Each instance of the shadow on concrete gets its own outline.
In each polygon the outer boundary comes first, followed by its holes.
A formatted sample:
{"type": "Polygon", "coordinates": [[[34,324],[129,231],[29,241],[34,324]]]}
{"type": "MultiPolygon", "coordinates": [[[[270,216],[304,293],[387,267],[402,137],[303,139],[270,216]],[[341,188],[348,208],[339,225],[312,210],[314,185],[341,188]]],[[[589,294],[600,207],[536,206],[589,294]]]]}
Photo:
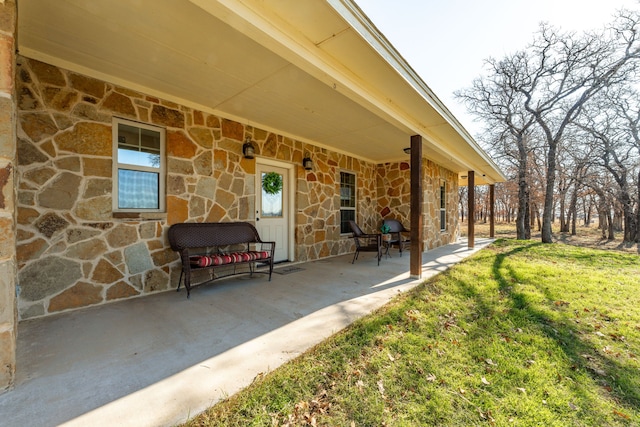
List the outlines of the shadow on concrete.
{"type": "MultiPolygon", "coordinates": [[[[420,282],[409,278],[409,256],[399,257],[396,251],[377,266],[375,257],[362,257],[352,265],[352,254],[302,264],[303,270],[284,275],[274,274],[270,283],[264,275],[232,277],[194,288],[188,300],[184,291],[171,291],[19,323],[17,380],[14,389],[0,395],[0,417],[2,426],[106,425],[160,426],[178,423],[250,384],[256,376],[272,370],[387,302],[400,292],[408,290],[420,282]]],[[[467,250],[465,241],[423,253],[423,279],[445,270],[491,241],[476,241],[476,250],[467,250]]]]}

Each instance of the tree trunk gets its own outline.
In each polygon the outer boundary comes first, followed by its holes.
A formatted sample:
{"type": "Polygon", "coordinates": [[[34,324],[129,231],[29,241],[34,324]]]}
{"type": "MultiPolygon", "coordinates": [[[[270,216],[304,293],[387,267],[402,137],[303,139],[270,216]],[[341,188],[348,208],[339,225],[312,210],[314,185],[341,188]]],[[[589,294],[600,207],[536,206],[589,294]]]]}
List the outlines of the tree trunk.
{"type": "Polygon", "coordinates": [[[556,158],[557,141],[550,141],[547,159],[548,160],[547,167],[546,185],[542,221],[541,241],[544,243],[552,243],[552,226],[555,182],[556,158]]]}
{"type": "Polygon", "coordinates": [[[529,197],[529,188],[526,175],[527,173],[527,165],[526,152],[523,156],[523,150],[521,150],[520,160],[518,168],[518,208],[516,222],[517,239],[524,240],[530,239],[530,232],[527,236],[527,228],[531,229],[528,225],[529,197]]]}
{"type": "Polygon", "coordinates": [[[601,237],[602,239],[606,239],[607,233],[606,235],[607,229],[607,218],[608,218],[606,210],[604,208],[599,211],[599,228],[601,231],[601,237]]]}
{"type": "Polygon", "coordinates": [[[612,223],[613,225],[614,230],[619,231],[624,231],[623,224],[624,213],[618,208],[614,208],[613,219],[612,223]]]}
{"type": "Polygon", "coordinates": [[[609,209],[607,213],[608,229],[608,234],[607,239],[611,241],[615,239],[614,228],[614,222],[610,211],[609,209]]]}
{"type": "MultiPolygon", "coordinates": [[[[559,219],[560,223],[560,232],[567,232],[568,230],[567,223],[568,225],[568,220],[566,216],[565,209],[565,199],[564,195],[560,195],[560,207],[559,209],[560,215],[559,219]]],[[[562,189],[561,191],[560,189],[559,193],[563,193],[562,189]]]]}
{"type": "Polygon", "coordinates": [[[590,201],[588,205],[585,204],[585,227],[589,227],[591,223],[591,222],[592,205],[590,201]]]}
{"type": "Polygon", "coordinates": [[[571,197],[569,209],[569,213],[571,218],[571,235],[574,236],[577,234],[576,228],[577,216],[578,189],[578,184],[576,182],[574,190],[571,197]]]}
{"type": "MultiPolygon", "coordinates": [[[[637,188],[637,198],[638,202],[636,216],[636,242],[640,243],[640,169],[638,173],[637,188]]],[[[639,246],[639,250],[640,252],[640,248],[639,246]]]]}

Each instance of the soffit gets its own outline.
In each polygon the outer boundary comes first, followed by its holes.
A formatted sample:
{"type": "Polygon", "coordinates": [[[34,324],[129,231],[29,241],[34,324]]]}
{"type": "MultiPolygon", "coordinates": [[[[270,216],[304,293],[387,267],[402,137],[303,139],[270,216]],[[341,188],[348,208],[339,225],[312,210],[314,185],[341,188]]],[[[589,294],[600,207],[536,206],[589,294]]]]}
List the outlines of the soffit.
{"type": "MultiPolygon", "coordinates": [[[[331,2],[319,0],[244,0],[152,0],[105,2],[90,0],[18,0],[19,27],[18,47],[21,54],[114,83],[257,126],[378,163],[409,158],[401,152],[412,134],[423,134],[426,155],[454,172],[485,169],[494,181],[501,181],[500,174],[470,145],[433,105],[396,67],[391,66],[378,49],[346,20],[331,2]]],[[[342,5],[353,6],[352,2],[337,0],[342,5]]]]}

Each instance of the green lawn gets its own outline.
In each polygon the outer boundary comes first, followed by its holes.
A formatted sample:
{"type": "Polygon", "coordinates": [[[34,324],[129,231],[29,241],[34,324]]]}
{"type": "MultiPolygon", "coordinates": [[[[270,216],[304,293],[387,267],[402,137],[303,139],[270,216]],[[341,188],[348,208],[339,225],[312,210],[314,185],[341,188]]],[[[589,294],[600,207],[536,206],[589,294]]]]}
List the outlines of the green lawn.
{"type": "Polygon", "coordinates": [[[500,240],[488,248],[412,290],[293,361],[258,380],[253,385],[191,421],[188,426],[474,426],[635,426],[640,425],[640,259],[638,255],[535,242],[500,240]]]}

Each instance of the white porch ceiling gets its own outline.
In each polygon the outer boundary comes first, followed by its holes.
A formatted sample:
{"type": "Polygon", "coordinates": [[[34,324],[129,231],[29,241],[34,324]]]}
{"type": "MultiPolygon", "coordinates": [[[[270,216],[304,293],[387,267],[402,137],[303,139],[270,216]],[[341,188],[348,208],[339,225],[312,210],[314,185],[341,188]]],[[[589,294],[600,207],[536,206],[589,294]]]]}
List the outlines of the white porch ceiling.
{"type": "Polygon", "coordinates": [[[475,169],[478,183],[503,182],[504,176],[432,92],[350,0],[18,0],[18,49],[20,54],[113,83],[173,101],[377,163],[408,159],[401,149],[410,145],[410,135],[423,135],[425,156],[460,174],[475,169]]]}

